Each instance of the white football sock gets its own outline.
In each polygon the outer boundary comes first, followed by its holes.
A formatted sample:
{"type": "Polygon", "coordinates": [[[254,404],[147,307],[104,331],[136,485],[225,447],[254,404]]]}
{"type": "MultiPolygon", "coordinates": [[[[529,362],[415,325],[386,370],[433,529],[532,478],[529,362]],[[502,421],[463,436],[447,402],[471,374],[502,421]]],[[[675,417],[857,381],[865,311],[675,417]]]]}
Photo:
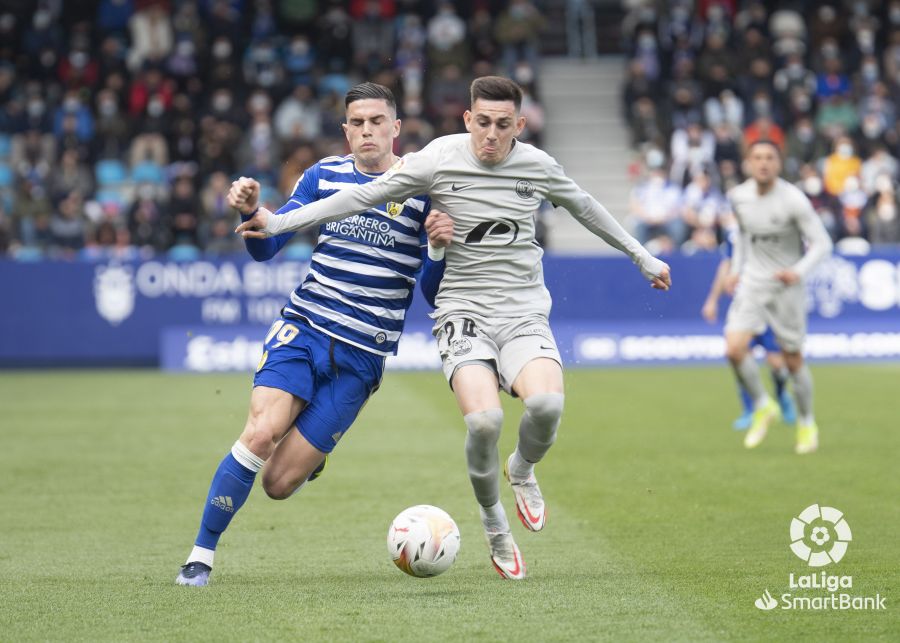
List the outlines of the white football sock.
{"type": "Polygon", "coordinates": [[[200,562],[212,567],[213,565],[215,551],[205,548],[197,546],[194,546],[185,564],[193,562],[200,562]]]}

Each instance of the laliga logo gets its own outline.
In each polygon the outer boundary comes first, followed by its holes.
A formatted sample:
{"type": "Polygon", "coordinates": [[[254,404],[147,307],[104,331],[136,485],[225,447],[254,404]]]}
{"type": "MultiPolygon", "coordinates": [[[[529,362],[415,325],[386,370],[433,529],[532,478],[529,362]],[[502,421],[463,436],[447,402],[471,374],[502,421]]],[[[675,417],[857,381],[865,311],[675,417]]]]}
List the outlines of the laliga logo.
{"type": "Polygon", "coordinates": [[[807,562],[810,567],[820,567],[839,562],[845,555],[848,545],[852,538],[852,534],[848,524],[840,511],[832,507],[821,507],[817,504],[813,504],[802,511],[798,517],[792,519],[790,526],[791,550],[801,559],[807,562]]]}
{"type": "Polygon", "coordinates": [[[114,327],[129,317],[133,311],[135,300],[135,288],[131,269],[120,266],[112,265],[108,266],[98,266],[95,271],[94,286],[95,301],[98,313],[114,327]]]}

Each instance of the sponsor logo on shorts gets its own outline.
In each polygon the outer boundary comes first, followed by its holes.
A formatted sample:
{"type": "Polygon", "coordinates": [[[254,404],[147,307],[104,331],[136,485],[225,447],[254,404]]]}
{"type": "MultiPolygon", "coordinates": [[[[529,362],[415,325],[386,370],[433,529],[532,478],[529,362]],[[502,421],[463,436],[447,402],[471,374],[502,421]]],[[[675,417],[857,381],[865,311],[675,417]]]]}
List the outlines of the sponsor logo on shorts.
{"type": "Polygon", "coordinates": [[[467,338],[463,337],[450,341],[449,347],[452,355],[458,357],[469,353],[472,349],[472,344],[467,338]]]}

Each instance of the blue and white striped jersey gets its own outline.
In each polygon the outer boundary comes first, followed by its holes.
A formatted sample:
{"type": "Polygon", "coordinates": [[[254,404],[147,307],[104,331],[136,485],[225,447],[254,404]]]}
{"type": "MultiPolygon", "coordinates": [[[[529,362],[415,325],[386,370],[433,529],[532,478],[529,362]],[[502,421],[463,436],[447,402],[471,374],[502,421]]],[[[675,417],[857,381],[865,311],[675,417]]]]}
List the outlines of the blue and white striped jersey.
{"type": "MultiPolygon", "coordinates": [[[[428,196],[416,196],[399,203],[386,203],[345,219],[320,226],[317,244],[314,249],[308,274],[291,295],[283,314],[304,319],[313,327],[342,341],[382,356],[395,354],[407,311],[412,299],[417,274],[422,266],[427,244],[424,222],[431,206],[428,196]]],[[[349,186],[368,183],[379,176],[365,174],[355,167],[352,155],[327,157],[305,171],[298,181],[288,202],[277,211],[276,215],[328,197],[349,186]]],[[[248,251],[258,260],[270,259],[294,233],[287,233],[263,240],[247,240],[248,251]]]]}

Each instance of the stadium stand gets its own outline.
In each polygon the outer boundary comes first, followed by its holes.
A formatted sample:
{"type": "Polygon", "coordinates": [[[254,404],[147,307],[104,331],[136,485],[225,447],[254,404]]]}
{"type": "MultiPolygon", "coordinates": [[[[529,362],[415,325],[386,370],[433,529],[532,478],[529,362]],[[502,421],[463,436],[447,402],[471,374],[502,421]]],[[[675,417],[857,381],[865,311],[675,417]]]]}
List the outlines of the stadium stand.
{"type": "Polygon", "coordinates": [[[639,180],[632,194],[631,223],[642,241],[661,251],[713,251],[730,219],[721,196],[742,179],[740,158],[743,146],[762,138],[776,142],[782,148],[786,178],[797,183],[811,199],[840,250],[860,252],[875,244],[900,242],[897,189],[900,130],[896,120],[896,106],[900,93],[900,1],[790,2],[716,0],[653,2],[639,0],[626,3],[630,10],[623,23],[623,45],[627,55],[621,106],[640,160],[633,172],[639,180]]]}
{"type": "MultiPolygon", "coordinates": [[[[529,113],[540,114],[538,86],[540,12],[529,0],[452,2],[398,0],[98,0],[86,2],[38,1],[7,3],[0,13],[0,253],[27,261],[43,257],[69,259],[139,258],[162,254],[178,260],[243,252],[241,241],[231,232],[234,214],[224,205],[223,194],[233,176],[248,175],[262,180],[266,204],[279,207],[303,170],[324,155],[347,153],[340,125],[343,120],[343,94],[354,84],[368,79],[391,87],[398,99],[403,130],[395,151],[401,154],[418,149],[434,136],[462,131],[461,111],[467,104],[468,83],[475,75],[508,73],[525,85],[529,113]]],[[[309,256],[311,237],[299,235],[287,256],[309,256]]],[[[536,141],[541,128],[533,127],[525,135],[536,141]]]]}

